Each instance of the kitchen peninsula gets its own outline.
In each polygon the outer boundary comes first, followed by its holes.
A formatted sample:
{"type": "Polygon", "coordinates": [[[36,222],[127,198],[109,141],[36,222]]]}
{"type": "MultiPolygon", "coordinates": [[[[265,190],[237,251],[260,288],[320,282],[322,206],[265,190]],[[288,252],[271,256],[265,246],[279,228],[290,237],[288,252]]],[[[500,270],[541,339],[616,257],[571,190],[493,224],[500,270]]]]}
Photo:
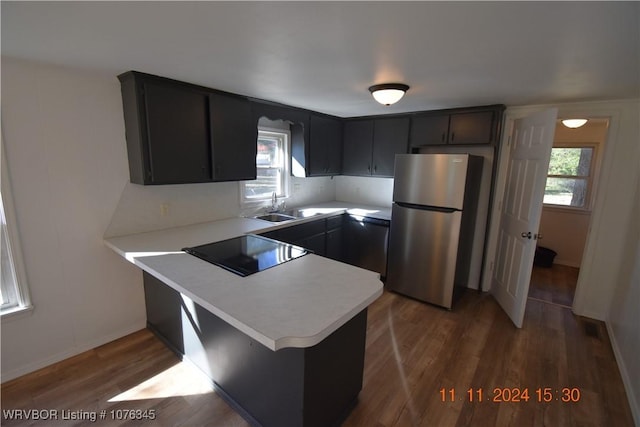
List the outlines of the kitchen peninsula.
{"type": "MultiPolygon", "coordinates": [[[[246,277],[242,277],[181,251],[181,248],[215,242],[251,233],[261,233],[285,226],[251,218],[232,218],[223,220],[106,239],[108,246],[143,270],[148,326],[175,352],[191,361],[212,380],[218,392],[252,424],[267,426],[328,426],[337,424],[348,414],[362,386],[367,307],[382,294],[382,285],[376,273],[313,254],[309,254],[246,277]]],[[[338,209],[314,216],[313,220],[345,212],[338,209]]],[[[295,223],[312,220],[306,218],[295,223]]]]}

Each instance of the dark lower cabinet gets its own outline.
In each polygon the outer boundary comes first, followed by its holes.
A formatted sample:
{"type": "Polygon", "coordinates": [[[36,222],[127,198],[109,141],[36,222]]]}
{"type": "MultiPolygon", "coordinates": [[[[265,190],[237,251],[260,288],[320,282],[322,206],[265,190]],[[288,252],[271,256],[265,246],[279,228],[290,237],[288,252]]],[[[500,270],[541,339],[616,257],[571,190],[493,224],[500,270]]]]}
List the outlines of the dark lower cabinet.
{"type": "Polygon", "coordinates": [[[291,243],[305,248],[310,250],[317,255],[324,256],[326,255],[326,251],[325,232],[311,236],[292,242],[291,243]]]}
{"type": "Polygon", "coordinates": [[[307,348],[288,348],[272,351],[211,313],[196,303],[185,305],[182,295],[159,280],[145,272],[144,281],[148,327],[177,354],[190,360],[212,381],[218,394],[252,425],[268,427],[316,427],[339,426],[355,405],[362,386],[366,332],[367,310],[362,311],[318,344],[307,348]]]}
{"type": "Polygon", "coordinates": [[[303,247],[312,251],[316,254],[324,257],[326,252],[325,236],[326,230],[325,219],[317,220],[292,226],[278,230],[276,239],[288,243],[303,247]]]}
{"type": "Polygon", "coordinates": [[[301,224],[295,225],[261,234],[262,236],[303,247],[310,250],[317,255],[324,256],[339,261],[344,261],[344,248],[342,235],[343,221],[344,215],[339,215],[328,218],[317,220],[301,224]]]}
{"type": "Polygon", "coordinates": [[[339,261],[344,261],[345,254],[344,253],[344,239],[343,224],[345,215],[332,217],[327,219],[326,246],[326,257],[339,261]]]}
{"type": "Polygon", "coordinates": [[[342,214],[328,218],[291,226],[261,234],[263,236],[309,249],[318,255],[380,273],[382,280],[386,278],[388,240],[390,220],[342,214]]]}

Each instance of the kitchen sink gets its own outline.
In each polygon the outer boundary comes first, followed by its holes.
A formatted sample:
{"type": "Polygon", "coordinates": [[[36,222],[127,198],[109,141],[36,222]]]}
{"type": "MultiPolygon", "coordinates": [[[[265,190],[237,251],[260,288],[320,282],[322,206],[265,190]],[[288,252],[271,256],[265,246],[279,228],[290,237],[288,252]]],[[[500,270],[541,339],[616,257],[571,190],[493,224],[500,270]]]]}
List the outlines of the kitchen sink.
{"type": "Polygon", "coordinates": [[[270,213],[268,214],[263,215],[259,216],[256,216],[255,218],[272,222],[279,222],[286,221],[294,219],[297,219],[297,217],[283,214],[279,213],[270,213]]]}

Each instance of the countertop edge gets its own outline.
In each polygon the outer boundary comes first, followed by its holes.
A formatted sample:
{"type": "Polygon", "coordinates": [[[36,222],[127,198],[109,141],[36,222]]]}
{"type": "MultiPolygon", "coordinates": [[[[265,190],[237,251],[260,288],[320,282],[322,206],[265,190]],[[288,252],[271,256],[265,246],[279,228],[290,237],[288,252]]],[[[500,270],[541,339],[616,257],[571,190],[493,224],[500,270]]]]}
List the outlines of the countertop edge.
{"type": "MultiPolygon", "coordinates": [[[[104,244],[116,253],[147,273],[153,276],[187,297],[227,323],[273,351],[285,348],[308,348],[319,343],[381,296],[383,292],[383,285],[378,274],[378,286],[358,304],[315,335],[297,337],[293,336],[286,336],[278,338],[269,337],[238,319],[213,305],[143,262],[145,257],[172,253],[172,248],[149,247],[150,252],[129,252],[126,244],[118,245],[123,238],[126,242],[130,236],[138,238],[146,235],[157,235],[165,230],[152,231],[133,235],[111,237],[103,239],[104,244]]],[[[319,206],[323,209],[331,209],[331,212],[325,212],[307,217],[281,223],[272,223],[254,218],[237,218],[235,219],[253,221],[254,225],[243,231],[239,231],[238,235],[250,233],[261,233],[343,214],[355,209],[362,209],[364,205],[351,204],[340,202],[330,202],[313,206],[319,206]],[[255,225],[259,223],[264,223],[264,227],[255,225]]],[[[232,218],[202,224],[203,226],[229,220],[232,218]]],[[[176,228],[166,230],[168,232],[175,232],[176,228]]],[[[184,227],[198,226],[198,224],[184,227]]]]}

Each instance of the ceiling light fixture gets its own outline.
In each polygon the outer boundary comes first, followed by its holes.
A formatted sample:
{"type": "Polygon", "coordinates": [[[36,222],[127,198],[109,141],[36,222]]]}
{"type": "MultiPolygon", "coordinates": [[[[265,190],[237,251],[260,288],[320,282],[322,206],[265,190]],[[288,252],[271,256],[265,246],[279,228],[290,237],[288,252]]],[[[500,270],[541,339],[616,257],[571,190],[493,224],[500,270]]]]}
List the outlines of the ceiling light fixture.
{"type": "Polygon", "coordinates": [[[563,121],[562,119],[562,124],[567,127],[572,129],[581,127],[582,126],[587,123],[588,119],[564,119],[563,121]]]}
{"type": "Polygon", "coordinates": [[[388,83],[386,84],[379,84],[369,87],[369,91],[370,91],[375,100],[381,104],[388,106],[393,104],[397,102],[404,96],[405,92],[409,89],[409,85],[398,83],[388,83]]]}

